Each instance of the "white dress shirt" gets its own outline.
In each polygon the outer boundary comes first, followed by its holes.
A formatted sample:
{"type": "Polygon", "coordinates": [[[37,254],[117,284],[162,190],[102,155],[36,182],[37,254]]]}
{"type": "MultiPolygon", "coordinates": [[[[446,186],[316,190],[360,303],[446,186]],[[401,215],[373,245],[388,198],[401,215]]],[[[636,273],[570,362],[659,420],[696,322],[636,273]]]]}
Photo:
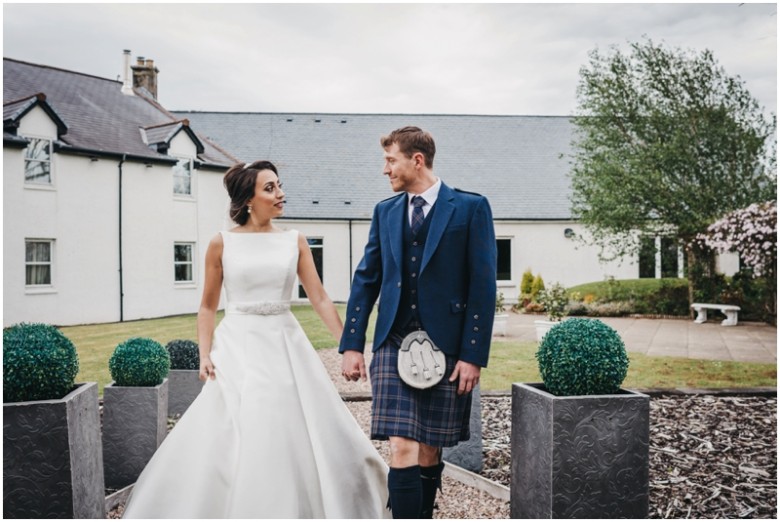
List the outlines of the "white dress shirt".
{"type": "Polygon", "coordinates": [[[442,181],[437,176],[437,181],[428,189],[421,194],[416,194],[408,193],[408,218],[410,225],[412,221],[412,214],[414,207],[412,203],[412,199],[415,195],[423,198],[426,202],[422,207],[425,218],[436,201],[437,200],[442,181]]]}

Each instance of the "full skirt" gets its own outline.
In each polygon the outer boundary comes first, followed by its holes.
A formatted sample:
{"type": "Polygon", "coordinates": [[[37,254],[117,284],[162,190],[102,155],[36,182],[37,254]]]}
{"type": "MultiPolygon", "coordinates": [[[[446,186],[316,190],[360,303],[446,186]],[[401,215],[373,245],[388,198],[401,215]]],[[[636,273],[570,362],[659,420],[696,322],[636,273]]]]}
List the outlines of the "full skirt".
{"type": "Polygon", "coordinates": [[[321,362],[294,316],[287,312],[271,316],[227,314],[216,330],[211,357],[216,369],[216,379],[207,381],[200,394],[161,445],[137,481],[124,513],[124,518],[387,518],[387,466],[342,401],[321,362]]]}

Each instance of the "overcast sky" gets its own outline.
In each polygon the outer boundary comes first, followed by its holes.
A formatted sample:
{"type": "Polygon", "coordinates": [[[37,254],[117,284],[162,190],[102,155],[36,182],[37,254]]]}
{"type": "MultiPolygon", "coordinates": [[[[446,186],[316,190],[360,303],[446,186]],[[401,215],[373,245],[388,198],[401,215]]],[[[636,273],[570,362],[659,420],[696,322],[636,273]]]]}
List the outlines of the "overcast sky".
{"type": "Polygon", "coordinates": [[[123,4],[3,4],[3,56],[114,79],[122,74],[123,49],[154,60],[159,70],[159,100],[169,110],[359,113],[566,115],[574,113],[579,68],[587,63],[588,51],[648,38],[675,47],[697,50],[710,49],[729,74],[741,76],[750,91],[768,111],[776,113],[777,81],[777,4],[698,4],[687,4],[123,4]]]}

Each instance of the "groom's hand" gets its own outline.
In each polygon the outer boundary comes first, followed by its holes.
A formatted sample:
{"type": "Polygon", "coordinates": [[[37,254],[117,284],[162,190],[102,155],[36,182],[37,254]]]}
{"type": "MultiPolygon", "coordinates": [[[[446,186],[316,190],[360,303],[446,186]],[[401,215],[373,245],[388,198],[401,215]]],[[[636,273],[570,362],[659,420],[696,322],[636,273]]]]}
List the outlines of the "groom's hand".
{"type": "Polygon", "coordinates": [[[474,364],[463,361],[458,361],[450,377],[449,382],[453,382],[457,379],[459,379],[457,395],[462,395],[471,392],[473,389],[479,382],[481,368],[474,364]]]}
{"type": "Polygon", "coordinates": [[[347,381],[357,381],[359,378],[366,382],[366,374],[365,363],[363,353],[355,350],[347,350],[343,353],[342,364],[342,374],[347,381]]]}

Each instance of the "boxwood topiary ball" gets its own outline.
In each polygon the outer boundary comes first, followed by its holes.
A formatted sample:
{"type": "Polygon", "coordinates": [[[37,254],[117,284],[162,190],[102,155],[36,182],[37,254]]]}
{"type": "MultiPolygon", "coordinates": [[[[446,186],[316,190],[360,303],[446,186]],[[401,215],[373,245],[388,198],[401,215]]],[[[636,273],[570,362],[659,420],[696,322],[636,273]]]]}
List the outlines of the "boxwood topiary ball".
{"type": "Polygon", "coordinates": [[[199,370],[199,349],[198,344],[191,340],[178,339],[170,341],[165,347],[169,354],[171,363],[169,367],[173,370],[199,370]]]}
{"type": "Polygon", "coordinates": [[[597,319],[571,318],[551,328],[544,338],[536,354],[542,379],[548,391],[556,396],[566,396],[612,394],[618,391],[627,373],[629,361],[623,342],[615,330],[597,319]]]}
{"type": "Polygon", "coordinates": [[[111,375],[117,386],[127,386],[131,387],[146,386],[156,386],[162,383],[169,372],[170,366],[170,357],[167,351],[160,343],[148,338],[131,338],[117,346],[109,361],[109,368],[111,375]]]}
{"type": "Polygon", "coordinates": [[[53,326],[40,323],[21,323],[3,330],[3,402],[15,402],[60,399],[69,393],[74,388],[74,381],[79,369],[78,355],[72,342],[53,326]]]}

